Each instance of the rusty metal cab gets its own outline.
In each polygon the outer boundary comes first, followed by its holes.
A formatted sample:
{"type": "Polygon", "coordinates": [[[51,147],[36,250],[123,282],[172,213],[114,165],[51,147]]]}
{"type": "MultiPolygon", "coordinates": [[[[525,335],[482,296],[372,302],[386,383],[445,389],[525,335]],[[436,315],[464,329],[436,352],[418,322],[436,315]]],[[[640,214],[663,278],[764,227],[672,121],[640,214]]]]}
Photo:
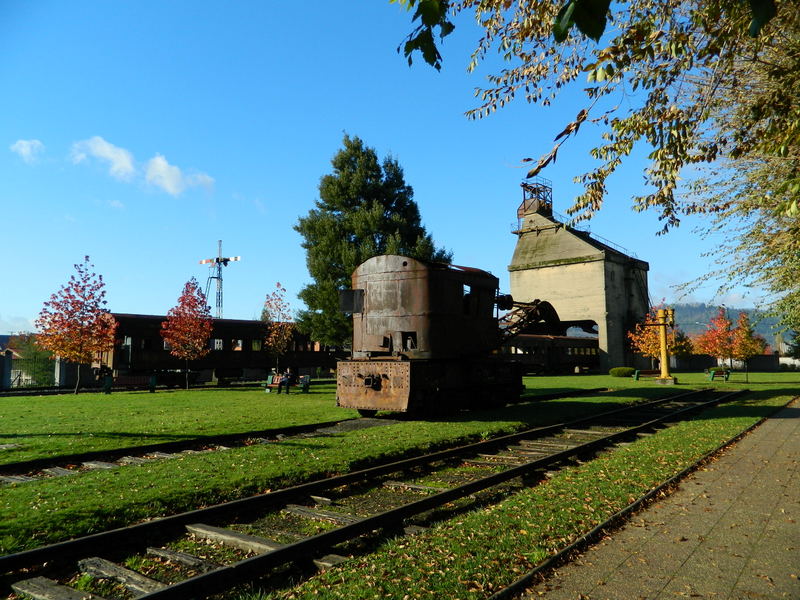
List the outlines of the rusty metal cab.
{"type": "Polygon", "coordinates": [[[426,408],[448,401],[468,405],[519,386],[519,378],[507,373],[511,367],[492,354],[499,342],[498,327],[494,309],[499,280],[490,273],[477,269],[423,261],[395,254],[372,257],[360,265],[352,274],[352,289],[342,295],[342,309],[353,314],[353,337],[352,358],[337,363],[337,405],[367,412],[381,410],[404,411],[426,408]]]}

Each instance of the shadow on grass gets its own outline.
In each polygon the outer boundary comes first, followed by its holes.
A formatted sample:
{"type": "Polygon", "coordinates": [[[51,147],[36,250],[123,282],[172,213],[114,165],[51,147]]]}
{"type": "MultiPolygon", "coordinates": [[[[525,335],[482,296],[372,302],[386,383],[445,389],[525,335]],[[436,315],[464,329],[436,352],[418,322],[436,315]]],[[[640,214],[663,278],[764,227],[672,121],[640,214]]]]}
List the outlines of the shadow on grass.
{"type": "Polygon", "coordinates": [[[694,419],[701,420],[707,420],[731,417],[784,418],[800,418],[800,407],[785,407],[785,405],[763,404],[757,404],[779,395],[792,396],[797,396],[797,388],[776,390],[774,389],[749,392],[746,397],[736,402],[721,405],[713,412],[705,411],[697,415],[694,419]],[[774,414],[780,411],[784,411],[779,415],[774,414]]]}
{"type": "MultiPolygon", "coordinates": [[[[94,438],[125,439],[127,438],[142,439],[165,440],[171,441],[189,439],[197,439],[198,435],[180,434],[161,434],[138,432],[96,432],[92,431],[90,435],[94,438]]],[[[28,433],[0,433],[0,439],[9,438],[39,438],[62,437],[75,437],[84,435],[88,435],[88,432],[80,431],[74,432],[64,432],[54,433],[50,432],[28,433]]]]}

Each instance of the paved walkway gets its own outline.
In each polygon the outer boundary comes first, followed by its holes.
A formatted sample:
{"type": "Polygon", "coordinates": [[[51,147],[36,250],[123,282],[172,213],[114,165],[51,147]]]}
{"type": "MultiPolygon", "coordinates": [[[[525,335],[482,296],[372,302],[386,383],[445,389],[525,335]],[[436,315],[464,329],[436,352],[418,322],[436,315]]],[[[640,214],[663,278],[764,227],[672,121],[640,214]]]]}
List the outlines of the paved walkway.
{"type": "Polygon", "coordinates": [[[531,589],[525,597],[551,600],[606,600],[696,598],[748,600],[786,598],[800,600],[800,425],[800,401],[795,400],[708,465],[683,481],[676,492],[635,516],[625,527],[555,572],[545,581],[531,589]]]}

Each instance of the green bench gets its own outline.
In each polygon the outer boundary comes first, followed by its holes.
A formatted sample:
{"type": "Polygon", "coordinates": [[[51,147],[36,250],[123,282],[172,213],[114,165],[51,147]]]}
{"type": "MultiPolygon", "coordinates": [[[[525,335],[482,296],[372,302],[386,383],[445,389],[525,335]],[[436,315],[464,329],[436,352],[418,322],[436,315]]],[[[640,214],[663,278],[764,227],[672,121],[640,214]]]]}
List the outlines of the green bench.
{"type": "Polygon", "coordinates": [[[730,371],[728,370],[708,370],[708,376],[707,380],[712,381],[717,378],[725,379],[723,381],[729,381],[730,371]]]}

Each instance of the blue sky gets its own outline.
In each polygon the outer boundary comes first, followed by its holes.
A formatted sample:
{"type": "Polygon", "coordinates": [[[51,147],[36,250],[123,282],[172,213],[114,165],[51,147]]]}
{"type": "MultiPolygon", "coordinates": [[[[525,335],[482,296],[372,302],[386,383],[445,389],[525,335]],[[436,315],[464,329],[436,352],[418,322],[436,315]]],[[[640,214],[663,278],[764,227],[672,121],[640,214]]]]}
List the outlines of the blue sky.
{"type": "MultiPolygon", "coordinates": [[[[0,334],[30,329],[45,300],[62,285],[87,253],[104,279],[111,311],[162,315],[175,304],[185,282],[194,275],[204,287],[209,270],[197,262],[216,255],[217,240],[223,240],[224,255],[243,257],[224,271],[224,317],[257,319],[265,295],[281,281],[294,308],[301,308],[295,295],[309,279],[295,223],[314,206],[319,178],[327,172],[344,133],[359,136],[382,156],[392,154],[403,167],[427,227],[438,244],[453,251],[455,263],[493,271],[508,291],[508,268],[516,238],[511,232],[521,198],[522,157],[537,157],[551,147],[553,138],[582,106],[580,92],[564,94],[549,110],[518,101],[484,120],[469,121],[463,113],[476,105],[472,90],[483,83],[482,73],[468,74],[465,67],[480,32],[464,20],[444,45],[444,69],[439,73],[418,60],[411,69],[396,50],[410,28],[408,15],[387,0],[291,3],[127,0],[66,2],[6,0],[0,4],[0,133],[0,200],[4,264],[0,300],[0,334]]],[[[668,236],[655,237],[660,225],[654,213],[632,212],[630,198],[643,192],[641,159],[636,158],[610,182],[606,207],[589,225],[591,231],[624,247],[649,262],[652,299],[677,299],[671,286],[703,274],[709,267],[713,241],[699,239],[690,220],[668,236]]],[[[555,209],[562,213],[579,190],[571,181],[589,165],[586,151],[597,138],[587,127],[588,136],[569,141],[543,175],[553,181],[555,209]]],[[[706,285],[687,299],[711,302],[716,287],[706,285]]],[[[733,306],[753,306],[756,298],[716,298],[733,306]]],[[[493,57],[481,73],[498,69],[493,57]]]]}

